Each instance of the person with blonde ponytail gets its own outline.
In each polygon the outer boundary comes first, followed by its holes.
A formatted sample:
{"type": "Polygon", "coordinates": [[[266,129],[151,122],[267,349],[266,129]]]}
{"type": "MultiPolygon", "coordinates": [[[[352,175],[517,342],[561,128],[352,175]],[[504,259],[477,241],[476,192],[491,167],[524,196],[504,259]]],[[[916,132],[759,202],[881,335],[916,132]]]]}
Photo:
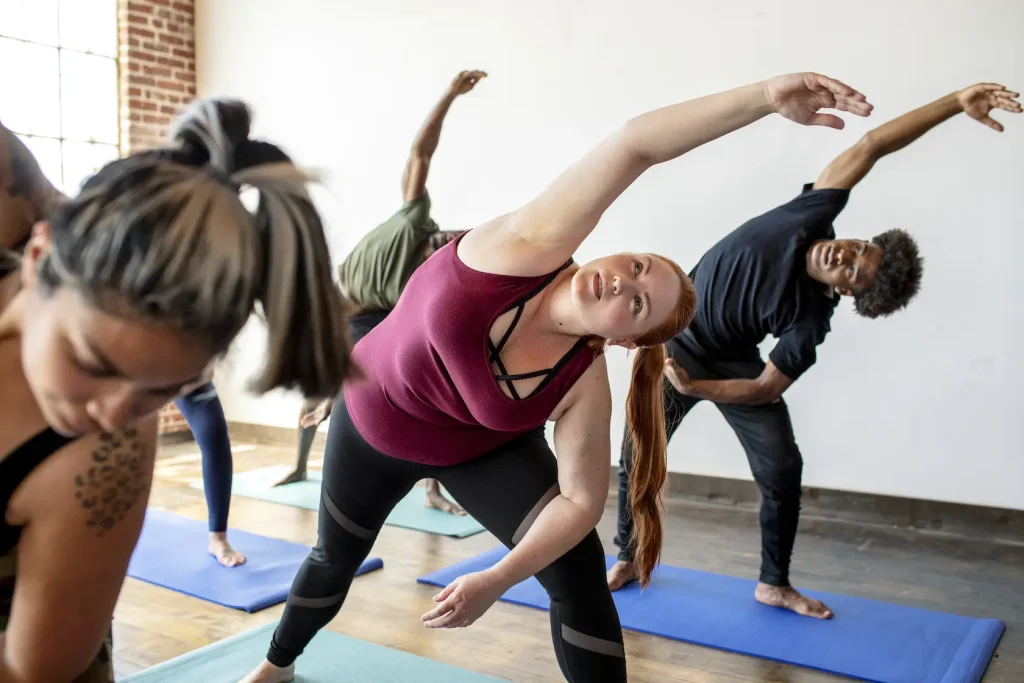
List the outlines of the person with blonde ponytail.
{"type": "Polygon", "coordinates": [[[8,202],[0,202],[0,235],[18,235],[27,217],[35,222],[22,253],[0,252],[0,534],[0,681],[98,683],[113,680],[109,631],[114,607],[141,529],[152,482],[159,408],[196,387],[255,311],[261,313],[269,331],[269,356],[252,389],[260,393],[283,387],[316,397],[336,394],[350,369],[345,322],[346,304],[332,280],[324,228],[306,191],[306,178],[275,145],[249,139],[250,111],[236,101],[197,101],[175,125],[171,146],[114,160],[85,182],[79,195],[47,206],[28,205],[5,187],[8,202]],[[250,186],[260,197],[254,213],[246,209],[238,193],[250,186]]]}
{"type": "MultiPolygon", "coordinates": [[[[882,157],[905,147],[938,124],[962,112],[999,132],[1003,126],[988,116],[993,109],[1021,113],[1016,94],[997,84],[981,83],[950,94],[871,130],[857,143],[833,160],[815,181],[789,201],[743,224],[712,247],[691,272],[698,295],[698,313],[691,326],[667,345],[671,357],[665,367],[664,397],[658,401],[659,420],[672,435],[692,408],[703,399],[713,402],[739,437],[761,495],[761,568],[753,598],[762,603],[814,618],[830,618],[833,612],[820,601],[803,595],[789,583],[789,569],[800,517],[802,460],[783,393],[816,362],[818,348],[830,330],[830,320],[842,296],[852,297],[857,314],[867,318],[885,317],[905,308],[918,292],[924,264],[914,239],[903,230],[891,229],[867,240],[836,239],[833,222],[847,204],[851,190],[882,157]],[[759,346],[770,334],[778,339],[766,362],[760,357],[759,346]]],[[[650,531],[649,521],[638,515],[635,497],[646,494],[644,475],[636,460],[647,458],[645,442],[629,430],[624,434],[619,476],[618,561],[608,572],[608,584],[614,590],[645,576],[651,559],[644,542],[650,531]]]]}
{"type": "Polygon", "coordinates": [[[692,282],[673,261],[654,254],[620,253],[577,266],[571,257],[615,199],[646,170],[775,112],[802,124],[836,125],[837,118],[818,112],[829,107],[864,115],[871,111],[863,95],[841,83],[817,74],[791,74],[636,116],[579,160],[528,204],[465,233],[427,259],[413,274],[392,313],[354,346],[353,357],[366,377],[347,382],[332,411],[324,463],[318,542],[299,571],[265,659],[244,681],[280,683],[295,677],[295,661],[315,634],[339,612],[354,575],[391,510],[420,478],[433,478],[512,551],[490,569],[460,577],[435,596],[436,607],[422,616],[426,628],[457,628],[472,625],[510,586],[535,575],[551,596],[551,631],[556,657],[566,679],[596,683],[627,680],[621,626],[605,579],[604,550],[595,530],[607,498],[610,469],[610,390],[602,348],[608,344],[638,349],[630,402],[631,427],[644,449],[635,460],[637,518],[646,523],[643,554],[652,569],[661,547],[657,497],[665,477],[665,432],[660,404],[662,345],[685,328],[696,310],[692,282]],[[547,420],[554,421],[555,459],[543,432],[547,420]]]}

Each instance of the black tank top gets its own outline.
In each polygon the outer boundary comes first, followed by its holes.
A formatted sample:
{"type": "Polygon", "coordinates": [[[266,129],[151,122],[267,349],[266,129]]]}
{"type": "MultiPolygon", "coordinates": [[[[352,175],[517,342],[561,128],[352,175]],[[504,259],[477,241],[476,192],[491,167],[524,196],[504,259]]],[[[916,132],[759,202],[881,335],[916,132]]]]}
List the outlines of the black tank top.
{"type": "MultiPolygon", "coordinates": [[[[14,492],[33,470],[48,457],[70,443],[74,439],[62,436],[51,429],[47,428],[26,441],[0,462],[0,557],[6,555],[17,546],[21,531],[21,527],[9,525],[6,521],[6,512],[10,499],[14,492]]],[[[0,279],[17,269],[19,260],[10,254],[0,251],[0,279]]]]}
{"type": "Polygon", "coordinates": [[[74,438],[64,437],[50,428],[46,428],[17,448],[0,462],[0,516],[0,556],[6,555],[17,546],[22,527],[9,525],[6,520],[6,510],[13,493],[35,468],[50,456],[74,440],[74,438]]]}

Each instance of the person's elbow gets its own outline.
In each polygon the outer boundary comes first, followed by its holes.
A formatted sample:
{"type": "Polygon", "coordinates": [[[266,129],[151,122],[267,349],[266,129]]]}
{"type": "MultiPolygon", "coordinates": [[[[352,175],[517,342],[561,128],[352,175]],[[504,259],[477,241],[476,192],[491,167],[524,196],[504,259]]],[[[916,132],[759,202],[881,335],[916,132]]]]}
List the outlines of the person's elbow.
{"type": "Polygon", "coordinates": [[[863,163],[871,163],[879,158],[884,152],[884,142],[879,134],[877,130],[868,130],[858,141],[854,146],[853,149],[858,160],[863,163]]]}
{"type": "Polygon", "coordinates": [[[758,381],[750,403],[754,405],[765,405],[777,402],[781,399],[790,382],[787,380],[772,378],[767,380],[758,381]]]}
{"type": "Polygon", "coordinates": [[[650,144],[646,143],[645,128],[643,124],[635,119],[630,119],[606,139],[604,144],[614,149],[615,153],[612,158],[620,159],[625,163],[637,168],[648,168],[663,161],[655,156],[650,144]]]}
{"type": "Polygon", "coordinates": [[[577,508],[582,527],[589,531],[597,526],[603,515],[608,492],[606,485],[600,492],[596,487],[592,490],[586,491],[571,492],[567,497],[577,508]]]}

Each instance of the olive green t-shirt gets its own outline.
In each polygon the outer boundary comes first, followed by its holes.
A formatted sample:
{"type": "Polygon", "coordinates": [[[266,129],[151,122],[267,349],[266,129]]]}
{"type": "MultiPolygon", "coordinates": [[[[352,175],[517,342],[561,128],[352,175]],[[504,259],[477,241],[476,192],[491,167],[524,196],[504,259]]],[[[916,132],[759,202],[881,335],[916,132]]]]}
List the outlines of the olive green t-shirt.
{"type": "Polygon", "coordinates": [[[405,286],[412,274],[424,261],[424,253],[430,236],[440,229],[430,217],[430,198],[425,192],[419,199],[407,202],[399,211],[367,235],[358,243],[339,268],[339,280],[349,299],[362,311],[389,310],[395,307],[405,286]]]}

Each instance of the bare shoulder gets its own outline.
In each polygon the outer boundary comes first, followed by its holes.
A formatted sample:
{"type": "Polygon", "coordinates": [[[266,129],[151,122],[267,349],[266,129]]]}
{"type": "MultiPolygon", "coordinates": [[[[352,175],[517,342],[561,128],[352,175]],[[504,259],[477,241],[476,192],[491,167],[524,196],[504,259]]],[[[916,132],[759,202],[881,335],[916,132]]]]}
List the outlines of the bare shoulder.
{"type": "Polygon", "coordinates": [[[583,373],[570,390],[562,399],[550,416],[550,420],[557,421],[567,414],[572,408],[577,407],[589,412],[591,418],[595,421],[609,421],[611,412],[611,394],[605,353],[597,355],[587,370],[583,373]]]}
{"type": "Polygon", "coordinates": [[[145,506],[152,483],[157,439],[157,418],[153,416],[114,433],[89,435],[76,440],[49,458],[35,470],[13,496],[8,507],[8,516],[12,523],[29,523],[41,516],[58,515],[66,519],[77,517],[83,527],[99,537],[114,533],[127,515],[137,516],[139,506],[145,506]]]}

